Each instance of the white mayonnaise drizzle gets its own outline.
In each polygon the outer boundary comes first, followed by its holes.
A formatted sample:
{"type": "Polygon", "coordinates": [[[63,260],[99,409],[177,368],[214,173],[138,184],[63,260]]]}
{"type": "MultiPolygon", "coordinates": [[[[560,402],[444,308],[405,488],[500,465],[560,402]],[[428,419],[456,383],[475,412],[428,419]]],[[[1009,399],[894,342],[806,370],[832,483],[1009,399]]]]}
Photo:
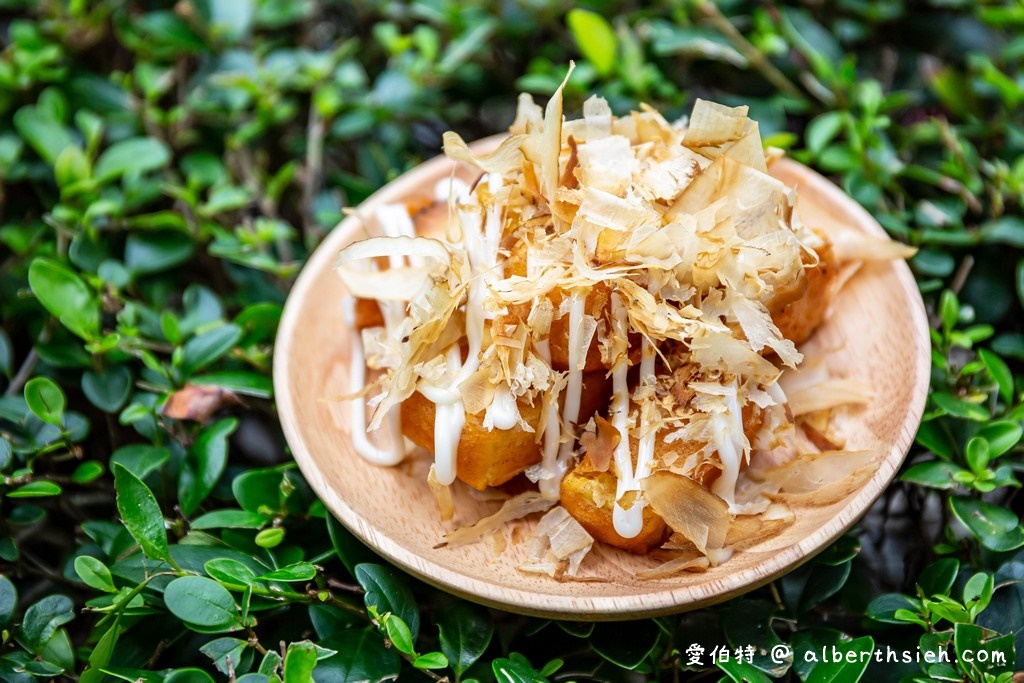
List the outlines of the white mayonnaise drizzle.
{"type": "MultiPolygon", "coordinates": [[[[642,526],[642,502],[639,497],[628,510],[622,508],[618,501],[627,491],[639,490],[638,482],[635,476],[630,450],[628,419],[630,396],[627,383],[628,363],[628,354],[624,353],[615,359],[612,369],[613,395],[610,411],[613,425],[621,436],[614,453],[614,460],[618,476],[615,505],[613,511],[613,525],[616,532],[624,538],[634,538],[640,533],[642,526]]],[[[613,323],[615,327],[615,333],[623,339],[627,338],[628,329],[627,308],[618,297],[612,297],[613,323]]]]}
{"type": "Polygon", "coordinates": [[[515,397],[511,393],[507,384],[503,383],[496,387],[491,403],[486,410],[485,422],[500,430],[510,430],[518,424],[520,416],[515,397]]]}
{"type": "Polygon", "coordinates": [[[744,437],[742,410],[738,398],[738,384],[735,378],[728,386],[729,392],[726,398],[726,412],[715,415],[713,425],[718,454],[723,466],[722,473],[712,484],[711,491],[733,506],[735,499],[735,489],[739,474],[741,459],[744,454],[744,437]]]}
{"type": "MultiPolygon", "coordinates": [[[[559,452],[561,429],[558,410],[558,402],[559,394],[557,391],[548,404],[545,419],[544,442],[542,460],[542,475],[538,482],[542,495],[549,500],[557,500],[560,495],[560,489],[561,477],[556,477],[557,467],[557,459],[559,452]]],[[[550,367],[551,359],[549,338],[546,338],[535,343],[535,351],[550,367]]]]}
{"type": "MultiPolygon", "coordinates": [[[[443,402],[435,402],[435,422],[434,437],[435,475],[438,482],[443,485],[449,485],[455,480],[458,444],[465,421],[465,413],[461,396],[456,389],[453,397],[450,392],[454,386],[449,388],[448,400],[443,402]]],[[[447,350],[446,359],[449,372],[456,374],[461,366],[461,350],[458,344],[454,344],[447,350]]]]}
{"type": "MultiPolygon", "coordinates": [[[[375,445],[369,441],[366,429],[365,399],[361,396],[352,400],[352,434],[353,444],[359,454],[368,461],[376,465],[391,466],[398,464],[405,457],[405,443],[401,431],[399,406],[395,406],[387,415],[384,422],[387,438],[385,446],[375,445]]],[[[365,386],[366,368],[361,334],[355,330],[355,315],[356,299],[347,296],[343,303],[343,314],[346,325],[353,330],[349,377],[349,386],[352,393],[361,392],[365,386]]]]}

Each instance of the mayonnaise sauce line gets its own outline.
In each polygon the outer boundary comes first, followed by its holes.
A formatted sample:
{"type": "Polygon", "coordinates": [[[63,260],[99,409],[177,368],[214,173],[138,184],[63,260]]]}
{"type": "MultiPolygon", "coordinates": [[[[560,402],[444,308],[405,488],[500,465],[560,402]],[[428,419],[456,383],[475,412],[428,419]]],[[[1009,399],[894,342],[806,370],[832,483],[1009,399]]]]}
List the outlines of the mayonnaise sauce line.
{"type": "MultiPolygon", "coordinates": [[[[642,506],[638,501],[627,510],[622,508],[618,501],[629,489],[625,488],[633,481],[633,465],[630,450],[628,419],[630,399],[627,380],[628,366],[628,353],[624,353],[614,360],[612,369],[613,393],[611,408],[612,423],[621,436],[614,452],[614,460],[618,477],[616,495],[616,502],[613,509],[613,525],[616,532],[624,538],[632,538],[638,535],[642,527],[642,506]]],[[[615,329],[614,334],[623,339],[627,338],[628,329],[627,308],[618,298],[613,296],[612,301],[613,322],[615,329]]]]}
{"type": "MultiPolygon", "coordinates": [[[[399,406],[395,406],[385,418],[388,438],[388,447],[383,448],[369,442],[366,429],[365,398],[358,396],[352,402],[352,438],[355,449],[364,458],[375,465],[390,466],[398,464],[405,457],[404,439],[401,432],[399,406]]],[[[346,325],[353,331],[349,373],[349,388],[352,394],[360,392],[365,388],[366,369],[362,337],[355,328],[355,310],[356,300],[352,297],[346,297],[343,303],[343,314],[346,325]]]]}

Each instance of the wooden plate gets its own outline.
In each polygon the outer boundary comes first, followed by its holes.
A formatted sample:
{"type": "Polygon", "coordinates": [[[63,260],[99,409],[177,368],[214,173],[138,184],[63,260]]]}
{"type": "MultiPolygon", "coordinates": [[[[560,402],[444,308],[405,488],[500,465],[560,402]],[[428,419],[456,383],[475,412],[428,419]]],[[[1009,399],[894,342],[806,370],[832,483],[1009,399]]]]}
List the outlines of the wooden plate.
{"type": "MultiPolygon", "coordinates": [[[[528,558],[524,545],[511,542],[500,556],[486,542],[455,548],[435,548],[446,531],[426,483],[427,453],[395,468],[376,467],[363,460],[352,448],[349,404],[329,399],[347,392],[350,334],[341,317],[345,288],[332,269],[339,249],[373,229],[373,207],[418,195],[432,195],[435,183],[452,175],[453,162],[441,157],[428,161],[382,188],[330,233],[309,260],[289,296],[278,333],[274,361],[274,384],[284,432],[302,472],[329,509],[359,538],[395,564],[431,584],[474,601],[525,614],[576,619],[609,620],[646,617],[698,608],[734,597],[777,578],[813,556],[852,526],[893,479],[914,437],[925,402],[929,378],[929,332],[924,307],[911,272],[904,262],[870,264],[857,273],[834,300],[831,316],[802,350],[809,360],[821,356],[835,374],[856,378],[876,391],[873,403],[852,413],[840,427],[851,449],[874,449],[878,454],[877,471],[864,488],[832,506],[796,508],[796,522],[785,532],[735,556],[727,562],[704,573],[647,582],[634,577],[635,571],[657,563],[612,548],[596,547],[583,566],[583,573],[604,578],[599,582],[559,582],[543,576],[523,574],[515,568],[528,558]]],[[[825,230],[853,229],[880,236],[885,234],[869,214],[826,179],[794,161],[780,160],[771,173],[798,190],[797,212],[804,223],[825,230]]],[[[496,508],[496,503],[468,500],[472,510],[459,509],[470,522],[496,508]]],[[[476,142],[478,150],[495,147],[497,137],[476,142]]],[[[455,173],[468,180],[471,174],[463,168],[455,173]]]]}

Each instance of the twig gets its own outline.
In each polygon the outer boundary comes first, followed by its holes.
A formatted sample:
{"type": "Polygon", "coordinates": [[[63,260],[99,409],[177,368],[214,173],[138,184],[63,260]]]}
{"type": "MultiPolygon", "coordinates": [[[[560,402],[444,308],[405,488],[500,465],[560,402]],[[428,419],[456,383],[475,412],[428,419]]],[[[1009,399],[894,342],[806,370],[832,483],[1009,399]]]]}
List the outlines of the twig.
{"type": "Polygon", "coordinates": [[[798,99],[804,99],[804,94],[797,86],[766,58],[763,52],[745,38],[739,30],[723,15],[718,7],[712,2],[706,0],[700,3],[700,10],[722,34],[731,41],[736,48],[750,63],[757,70],[773,85],[779,90],[789,96],[798,99]]]}
{"type": "Polygon", "coordinates": [[[5,396],[12,396],[21,391],[22,387],[31,375],[39,359],[35,346],[33,346],[7,388],[4,393],[5,396]]]}
{"type": "Polygon", "coordinates": [[[317,111],[315,106],[311,105],[307,128],[307,145],[305,161],[305,174],[302,192],[302,216],[305,242],[307,247],[312,248],[323,237],[322,232],[317,225],[314,216],[313,204],[322,182],[323,146],[325,131],[325,123],[317,111]]]}
{"type": "Polygon", "coordinates": [[[950,287],[954,294],[958,295],[965,284],[968,276],[972,269],[975,261],[974,257],[968,253],[963,259],[951,282],[950,287]]]}

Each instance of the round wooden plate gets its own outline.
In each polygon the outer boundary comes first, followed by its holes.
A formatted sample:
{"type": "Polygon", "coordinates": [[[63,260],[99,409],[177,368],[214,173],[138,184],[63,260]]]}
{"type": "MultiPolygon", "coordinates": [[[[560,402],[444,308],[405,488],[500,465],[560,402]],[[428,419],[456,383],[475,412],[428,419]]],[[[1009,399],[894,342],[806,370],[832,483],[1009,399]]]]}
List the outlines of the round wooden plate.
{"type": "MultiPolygon", "coordinates": [[[[693,609],[726,600],[767,583],[812,557],[853,525],[894,478],[912,442],[921,417],[929,380],[929,333],[923,304],[909,267],[903,262],[868,263],[840,290],[828,320],[801,349],[807,359],[824,358],[832,374],[854,378],[874,389],[874,401],[852,413],[839,425],[850,450],[872,449],[878,453],[877,470],[863,489],[828,507],[796,507],[796,522],[785,531],[703,573],[646,581],[635,578],[635,571],[658,563],[598,544],[584,563],[580,573],[602,580],[561,582],[515,569],[528,560],[528,550],[507,531],[508,545],[499,555],[489,543],[437,548],[446,532],[425,479],[429,456],[424,452],[395,468],[376,467],[363,460],[352,448],[349,403],[331,399],[347,392],[351,332],[342,321],[342,300],[347,294],[333,267],[340,248],[374,230],[374,207],[418,195],[432,196],[435,183],[452,175],[454,163],[441,156],[416,167],[377,192],[328,235],[306,264],[287,300],[277,337],[274,364],[274,383],[280,417],[288,443],[305,477],[332,513],[358,537],[396,565],[440,588],[477,602],[521,613],[548,617],[595,620],[640,618],[693,609]]],[[[867,212],[826,179],[798,163],[783,159],[774,164],[770,173],[798,190],[797,212],[804,223],[827,232],[850,229],[881,236],[885,233],[867,212]]],[[[494,510],[498,503],[463,497],[458,503],[464,524],[494,510]]],[[[476,142],[477,151],[495,147],[498,137],[476,142]]],[[[469,181],[472,172],[460,167],[455,174],[469,181]]]]}

